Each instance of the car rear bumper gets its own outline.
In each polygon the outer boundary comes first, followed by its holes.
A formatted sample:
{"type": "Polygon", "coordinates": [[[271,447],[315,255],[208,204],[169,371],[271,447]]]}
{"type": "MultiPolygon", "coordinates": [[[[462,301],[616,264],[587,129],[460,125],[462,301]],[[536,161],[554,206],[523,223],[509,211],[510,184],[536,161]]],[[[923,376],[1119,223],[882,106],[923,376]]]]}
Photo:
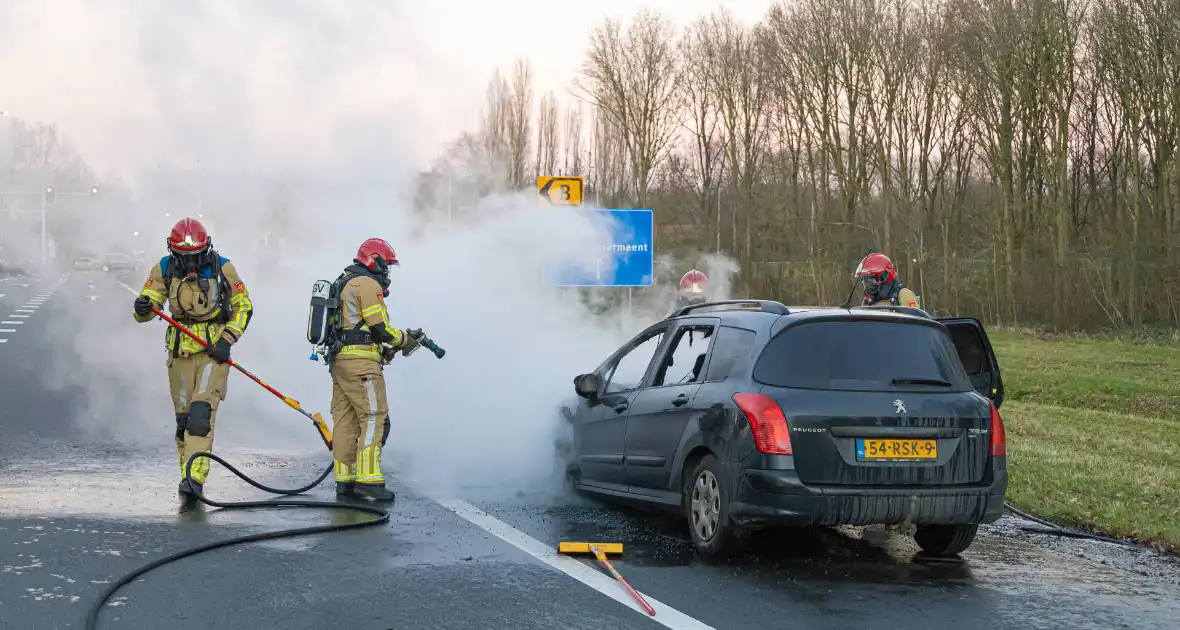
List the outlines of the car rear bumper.
{"type": "Polygon", "coordinates": [[[1003,515],[1007,481],[1007,471],[992,472],[992,483],[972,486],[917,488],[806,486],[800,482],[794,471],[750,469],[741,473],[734,498],[729,507],[730,516],[739,525],[750,527],[773,525],[859,525],[911,523],[916,525],[933,524],[974,524],[995,522],[1003,515]]]}

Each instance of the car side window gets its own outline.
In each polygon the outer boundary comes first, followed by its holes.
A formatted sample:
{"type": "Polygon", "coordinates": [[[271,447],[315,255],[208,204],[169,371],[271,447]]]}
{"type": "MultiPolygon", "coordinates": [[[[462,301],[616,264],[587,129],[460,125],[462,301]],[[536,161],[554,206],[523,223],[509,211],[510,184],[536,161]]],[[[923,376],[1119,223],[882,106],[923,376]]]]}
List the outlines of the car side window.
{"type": "Polygon", "coordinates": [[[751,355],[756,337],[755,332],[744,329],[722,326],[717,333],[708,370],[703,381],[708,382],[716,382],[726,380],[736,367],[740,365],[751,355]]]}
{"type": "Polygon", "coordinates": [[[695,325],[680,328],[669,350],[665,355],[652,383],[652,387],[683,384],[701,381],[704,362],[708,352],[714,327],[709,325],[695,325]]]}
{"type": "Polygon", "coordinates": [[[629,391],[638,388],[657,350],[660,346],[666,333],[661,331],[644,341],[620,358],[611,372],[604,389],[605,393],[619,393],[629,391]]]}

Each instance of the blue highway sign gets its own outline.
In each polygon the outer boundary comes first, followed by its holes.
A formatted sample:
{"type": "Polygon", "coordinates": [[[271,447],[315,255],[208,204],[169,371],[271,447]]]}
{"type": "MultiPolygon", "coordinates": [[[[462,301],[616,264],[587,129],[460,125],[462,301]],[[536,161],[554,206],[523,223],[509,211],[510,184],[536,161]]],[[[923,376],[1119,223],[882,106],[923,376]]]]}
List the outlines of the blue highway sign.
{"type": "Polygon", "coordinates": [[[646,287],[653,285],[654,247],[654,219],[652,209],[606,209],[602,210],[576,210],[590,215],[593,219],[609,221],[610,242],[603,245],[593,268],[560,270],[555,276],[555,284],[559,286],[646,287]]]}

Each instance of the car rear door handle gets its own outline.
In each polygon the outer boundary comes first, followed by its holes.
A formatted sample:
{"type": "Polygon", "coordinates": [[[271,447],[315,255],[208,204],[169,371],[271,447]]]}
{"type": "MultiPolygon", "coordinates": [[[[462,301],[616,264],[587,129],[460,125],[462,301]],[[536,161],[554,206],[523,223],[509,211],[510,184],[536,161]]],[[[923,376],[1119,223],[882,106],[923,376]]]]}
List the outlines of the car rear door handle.
{"type": "Polygon", "coordinates": [[[681,394],[672,401],[671,405],[678,407],[682,406],[688,403],[688,398],[686,394],[681,394]]]}
{"type": "Polygon", "coordinates": [[[629,406],[627,402],[621,402],[612,408],[618,413],[622,413],[627,410],[629,406]]]}

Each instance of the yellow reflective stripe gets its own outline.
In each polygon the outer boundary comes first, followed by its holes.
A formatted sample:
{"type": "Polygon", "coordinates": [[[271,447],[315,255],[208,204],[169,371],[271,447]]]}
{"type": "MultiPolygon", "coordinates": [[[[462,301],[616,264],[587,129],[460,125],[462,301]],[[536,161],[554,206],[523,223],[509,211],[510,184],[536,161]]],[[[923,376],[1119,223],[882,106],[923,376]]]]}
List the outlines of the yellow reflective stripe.
{"type": "Polygon", "coordinates": [[[338,482],[351,482],[356,480],[356,473],[355,466],[344,464],[338,461],[334,462],[334,468],[335,480],[338,482]]]}
{"type": "Polygon", "coordinates": [[[230,298],[230,303],[233,307],[234,315],[233,319],[227,324],[227,328],[234,333],[235,338],[240,338],[244,332],[247,320],[247,316],[253,309],[251,302],[246,294],[240,293],[230,298]]]}
{"type": "Polygon", "coordinates": [[[162,293],[148,289],[145,289],[140,292],[139,296],[147,296],[159,305],[162,305],[165,299],[164,295],[162,293]]]}
{"type": "Polygon", "coordinates": [[[383,304],[377,304],[362,310],[362,317],[366,317],[375,313],[376,313],[383,308],[383,304]]]}
{"type": "Polygon", "coordinates": [[[380,483],[384,481],[380,464],[381,448],[379,444],[374,444],[359,451],[357,464],[358,472],[356,479],[357,482],[366,483],[380,483]]]}
{"type": "Polygon", "coordinates": [[[345,355],[350,356],[355,356],[380,360],[381,356],[375,345],[366,345],[362,346],[356,345],[343,347],[337,354],[339,356],[345,355]]]}

